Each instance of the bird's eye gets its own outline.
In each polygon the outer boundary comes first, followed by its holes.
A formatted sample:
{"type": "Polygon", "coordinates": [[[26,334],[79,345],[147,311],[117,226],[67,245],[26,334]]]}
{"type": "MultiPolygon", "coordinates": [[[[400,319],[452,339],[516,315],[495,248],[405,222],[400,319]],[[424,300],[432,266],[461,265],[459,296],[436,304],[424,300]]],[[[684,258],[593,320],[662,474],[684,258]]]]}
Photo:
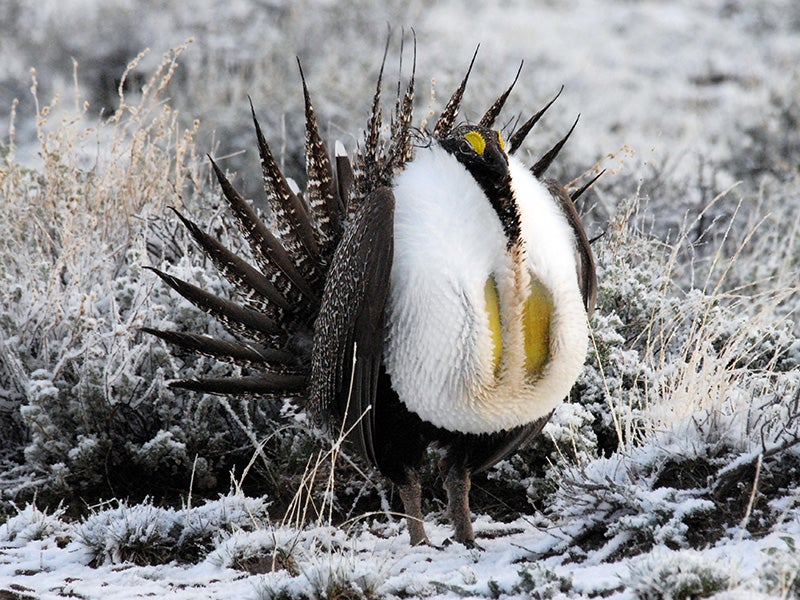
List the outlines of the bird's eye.
{"type": "Polygon", "coordinates": [[[464,139],[468,144],[470,148],[479,155],[483,155],[486,145],[486,141],[480,133],[476,131],[470,131],[464,135],[464,139]]]}

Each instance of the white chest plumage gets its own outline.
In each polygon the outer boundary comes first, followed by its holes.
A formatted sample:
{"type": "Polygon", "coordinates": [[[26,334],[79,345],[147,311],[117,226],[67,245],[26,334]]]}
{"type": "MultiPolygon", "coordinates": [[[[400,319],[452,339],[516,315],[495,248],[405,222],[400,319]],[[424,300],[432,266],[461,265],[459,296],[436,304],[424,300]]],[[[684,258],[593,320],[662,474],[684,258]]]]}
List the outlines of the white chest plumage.
{"type": "Polygon", "coordinates": [[[384,363],[403,404],[423,419],[445,429],[469,433],[491,433],[523,425],[546,415],[566,396],[582,368],[587,348],[587,321],[576,274],[575,243],[571,227],[548,191],[518,160],[510,157],[511,186],[518,206],[522,243],[517,251],[509,251],[500,219],[467,169],[440,146],[417,149],[415,158],[395,180],[394,261],[392,267],[384,363]],[[524,306],[533,280],[541,284],[553,302],[549,323],[547,360],[534,375],[526,366],[524,306]],[[502,330],[502,349],[492,331],[491,310],[487,310],[486,281],[494,282],[502,330]]]}

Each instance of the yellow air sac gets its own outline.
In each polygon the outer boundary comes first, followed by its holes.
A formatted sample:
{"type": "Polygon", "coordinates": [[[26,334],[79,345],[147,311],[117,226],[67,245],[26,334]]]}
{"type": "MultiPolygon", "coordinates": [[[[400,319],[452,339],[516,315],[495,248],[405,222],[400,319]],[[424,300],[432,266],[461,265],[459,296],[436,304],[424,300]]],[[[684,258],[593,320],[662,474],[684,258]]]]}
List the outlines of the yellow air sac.
{"type": "Polygon", "coordinates": [[[496,374],[498,370],[502,355],[503,346],[502,333],[502,325],[500,315],[499,298],[496,283],[494,279],[490,276],[485,285],[485,306],[488,317],[490,331],[493,347],[493,367],[496,374]]]}
{"type": "Polygon", "coordinates": [[[525,303],[523,317],[525,348],[525,369],[529,376],[539,376],[549,359],[550,333],[553,309],[552,299],[547,289],[538,280],[532,280],[530,287],[530,294],[525,303]]]}

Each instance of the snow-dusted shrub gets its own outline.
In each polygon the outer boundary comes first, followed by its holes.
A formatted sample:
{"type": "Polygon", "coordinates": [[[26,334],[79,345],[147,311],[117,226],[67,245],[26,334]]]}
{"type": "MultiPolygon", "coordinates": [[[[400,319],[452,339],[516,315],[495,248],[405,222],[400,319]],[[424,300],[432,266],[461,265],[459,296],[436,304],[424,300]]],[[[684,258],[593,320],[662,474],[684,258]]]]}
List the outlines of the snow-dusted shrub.
{"type": "Polygon", "coordinates": [[[528,564],[517,571],[518,580],[513,586],[511,590],[503,591],[494,581],[489,583],[490,591],[495,599],[508,592],[537,600],[547,600],[563,597],[572,590],[572,580],[568,577],[563,576],[544,566],[537,564],[528,564]]]}
{"type": "Polygon", "coordinates": [[[133,104],[120,90],[117,109],[110,117],[92,124],[88,105],[79,106],[70,117],[55,118],[70,111],[57,103],[36,107],[41,163],[35,171],[15,161],[13,137],[0,165],[0,191],[5,201],[0,205],[0,281],[0,410],[16,417],[0,419],[0,456],[4,460],[0,488],[5,499],[28,497],[37,489],[40,497],[75,498],[166,496],[227,490],[232,469],[241,473],[257,449],[261,459],[254,471],[273,469],[271,487],[286,495],[284,471],[303,473],[309,436],[302,428],[276,423],[283,405],[255,400],[235,401],[171,390],[164,385],[167,379],[224,371],[230,367],[194,357],[175,357],[163,343],[139,332],[142,325],[198,331],[219,327],[159,283],[143,266],[153,263],[212,289],[221,284],[209,266],[193,265],[194,251],[183,228],[165,216],[165,206],[186,204],[196,218],[220,228],[218,197],[210,190],[203,161],[196,155],[194,139],[200,128],[182,129],[177,114],[164,100],[184,46],[168,53],[133,104]]]}
{"type": "Polygon", "coordinates": [[[778,545],[768,547],[762,551],[767,555],[764,563],[759,570],[758,577],[760,586],[764,592],[782,598],[800,598],[800,554],[795,538],[788,536],[781,536],[778,545]]]}
{"type": "Polygon", "coordinates": [[[345,598],[357,600],[370,600],[380,598],[377,589],[385,578],[385,573],[368,561],[359,560],[355,554],[345,549],[341,551],[335,551],[319,555],[301,568],[301,576],[306,582],[305,586],[309,597],[320,598],[345,598]]]}
{"type": "Polygon", "coordinates": [[[711,561],[709,557],[690,550],[684,550],[675,552],[659,550],[631,561],[626,586],[638,600],[690,600],[710,597],[737,584],[730,564],[721,564],[711,561]]]}
{"type": "Polygon", "coordinates": [[[13,151],[6,156],[0,181],[4,199],[0,221],[3,239],[0,274],[8,283],[0,297],[2,304],[5,362],[16,368],[6,370],[0,389],[19,391],[19,407],[27,433],[25,459],[39,483],[62,495],[84,491],[115,479],[115,470],[128,462],[126,443],[147,442],[151,434],[152,406],[160,400],[164,364],[155,363],[148,344],[142,344],[138,330],[147,318],[149,283],[140,269],[146,259],[148,222],[159,214],[166,203],[176,201],[176,190],[193,194],[202,181],[192,142],[196,130],[180,130],[176,115],[161,101],[181,48],[166,57],[146,88],[141,103],[132,107],[120,96],[118,110],[106,121],[91,125],[85,104],[71,118],[49,122],[58,102],[37,109],[41,167],[34,173],[15,162],[13,151]],[[91,153],[93,144],[101,149],[94,157],[91,153]]]}
{"type": "Polygon", "coordinates": [[[41,540],[51,536],[67,534],[68,528],[62,520],[65,510],[60,507],[50,513],[40,510],[33,502],[21,509],[15,507],[17,513],[0,526],[0,540],[6,544],[22,545],[33,540],[41,540]]]}
{"type": "Polygon", "coordinates": [[[713,520],[717,517],[715,505],[695,489],[680,489],[660,484],[658,480],[661,468],[673,455],[674,447],[661,452],[651,446],[649,453],[641,452],[640,463],[618,453],[607,459],[596,459],[584,467],[575,466],[561,471],[561,485],[548,509],[548,513],[562,526],[569,539],[562,547],[575,556],[583,556],[586,552],[596,550],[602,555],[609,557],[635,554],[656,544],[664,544],[673,548],[687,547],[693,543],[701,545],[714,540],[711,531],[713,520]]]}
{"type": "Polygon", "coordinates": [[[267,502],[261,498],[249,498],[238,494],[226,496],[193,508],[175,509],[158,507],[148,501],[131,505],[119,501],[116,507],[103,509],[92,514],[74,528],[78,540],[91,551],[93,564],[131,562],[141,565],[161,564],[173,561],[195,561],[206,556],[225,535],[242,530],[252,530],[258,528],[267,516],[267,502]]]}
{"type": "Polygon", "coordinates": [[[229,568],[235,568],[254,573],[263,573],[281,571],[286,571],[292,576],[298,576],[297,560],[294,555],[302,534],[295,529],[267,526],[251,531],[238,531],[220,542],[206,559],[213,564],[229,568]]]}
{"type": "Polygon", "coordinates": [[[377,589],[386,578],[387,570],[354,549],[357,539],[349,537],[343,530],[327,526],[296,527],[267,524],[262,528],[235,532],[221,541],[205,560],[212,564],[264,575],[257,587],[258,598],[378,598],[377,589]]]}

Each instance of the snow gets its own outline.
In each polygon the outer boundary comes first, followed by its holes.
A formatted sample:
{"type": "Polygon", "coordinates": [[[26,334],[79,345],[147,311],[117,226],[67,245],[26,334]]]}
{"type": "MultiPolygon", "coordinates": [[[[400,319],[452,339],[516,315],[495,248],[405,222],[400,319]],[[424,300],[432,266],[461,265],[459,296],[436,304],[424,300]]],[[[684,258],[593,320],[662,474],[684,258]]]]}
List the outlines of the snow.
{"type": "MultiPolygon", "coordinates": [[[[42,99],[71,98],[72,63],[66,59],[75,55],[91,85],[102,70],[97,64],[114,60],[119,70],[148,44],[157,54],[195,35],[197,47],[181,58],[196,80],[175,91],[172,108],[203,122],[202,151],[219,144],[233,156],[253,143],[240,135],[247,117],[245,94],[268,112],[268,131],[289,135],[295,125],[285,115],[298,114],[301,98],[291,63],[300,53],[326,131],[352,147],[372,90],[385,25],[414,26],[418,46],[418,95],[426,96],[424,82],[435,77],[437,94],[443,95],[461,78],[476,44],[482,44],[468,91],[466,106],[483,109],[513,77],[520,60],[526,61],[507,112],[536,110],[564,84],[558,110],[548,114],[531,154],[539,153],[562,134],[580,112],[581,122],[566,150],[570,166],[602,163],[618,186],[635,192],[658,166],[675,188],[685,185],[688,191],[673,204],[658,206],[658,191],[652,193],[650,215],[660,215],[658,235],[683,221],[707,176],[714,191],[747,177],[746,158],[754,152],[740,132],[773,127],[774,101],[795,98],[800,89],[800,9],[796,0],[568,0],[564,2],[387,2],[387,9],[363,1],[304,0],[290,11],[286,2],[194,2],[191,9],[163,7],[163,3],[95,0],[39,3],[33,12],[22,2],[0,2],[16,30],[0,32],[0,140],[14,128],[17,159],[36,167],[38,146],[31,100],[29,67],[36,67],[42,99]],[[20,99],[13,125],[8,118],[14,98],[20,99]],[[341,38],[320,40],[320,33],[339,32],[341,38]]],[[[663,466],[676,458],[695,457],[699,448],[724,448],[735,457],[724,465],[709,459],[708,472],[719,478],[755,464],[777,447],[796,457],[797,449],[786,445],[795,432],[780,430],[790,420],[782,401],[798,391],[800,342],[791,340],[792,330],[752,324],[749,357],[712,355],[721,338],[695,339],[691,327],[674,334],[709,356],[692,362],[641,365],[633,349],[614,355],[619,371],[596,383],[620,429],[646,417],[652,429],[638,447],[623,447],[611,456],[585,460],[560,472],[564,487],[544,514],[536,512],[506,523],[476,514],[475,527],[481,550],[448,543],[451,528],[432,512],[425,525],[436,547],[409,548],[402,520],[384,515],[355,521],[348,530],[313,523],[300,530],[267,521],[263,514],[270,498],[245,499],[235,494],[189,509],[165,509],[149,504],[97,507],[87,519],[71,521],[62,509],[18,508],[18,513],[0,526],[0,598],[317,598],[339,582],[376,597],[603,597],[616,600],[668,597],[681,587],[724,600],[798,595],[800,492],[795,485],[770,500],[758,536],[743,522],[699,548],[689,548],[685,538],[702,521],[718,517],[702,481],[686,488],[654,485],[663,466]],[[721,380],[712,397],[707,383],[735,360],[785,366],[757,381],[721,380]],[[196,544],[194,559],[147,565],[129,554],[138,542],[146,551],[196,544]],[[653,373],[654,383],[642,391],[642,410],[615,404],[624,377],[653,373]],[[771,358],[760,342],[778,339],[785,354],[771,358]],[[270,558],[285,553],[291,560],[273,573],[270,558]],[[635,548],[643,531],[650,537],[642,552],[620,552],[635,548]],[[589,540],[596,524],[604,525],[600,540],[589,540]],[[254,570],[248,559],[269,557],[254,570]]],[[[741,276],[796,286],[796,238],[786,237],[784,254],[764,252],[760,264],[741,268],[741,276]]],[[[635,270],[641,263],[611,266],[633,301],[662,286],[671,273],[635,270]]],[[[141,459],[192,462],[185,443],[162,429],[142,448],[141,459]]],[[[581,405],[564,409],[544,432],[558,441],[582,426],[592,415],[581,405]]],[[[622,324],[617,314],[596,314],[595,348],[620,345],[622,324]]],[[[58,398],[55,374],[45,368],[27,374],[27,393],[43,401],[58,398]]],[[[716,318],[704,303],[706,290],[688,291],[682,313],[674,319],[697,322],[716,318]]],[[[623,198],[607,197],[600,182],[596,210],[613,216],[623,198]]],[[[196,279],[206,275],[188,259],[173,267],[196,279]]],[[[90,454],[99,451],[92,438],[68,452],[90,454]]],[[[92,160],[100,139],[90,138],[80,161],[92,160]]],[[[797,293],[776,314],[797,314],[797,293]]],[[[753,478],[738,481],[746,505],[753,478]]],[[[797,209],[797,187],[781,201],[797,209]]],[[[745,310],[731,335],[751,324],[745,310]]],[[[155,64],[152,56],[142,60],[142,71],[155,64]]],[[[796,169],[798,156],[781,157],[796,169]]],[[[58,476],[60,465],[52,465],[50,476],[58,476]]],[[[123,339],[128,326],[113,331],[123,339]]]]}
{"type": "MultiPolygon", "coordinates": [[[[546,588],[558,593],[559,580],[569,581],[572,594],[597,595],[620,600],[636,598],[637,591],[652,593],[651,587],[670,589],[671,579],[695,581],[698,572],[740,585],[764,570],[767,562],[778,552],[793,553],[783,536],[771,535],[759,540],[738,540],[704,550],[671,550],[662,545],[632,560],[610,563],[589,559],[581,563],[569,563],[558,557],[537,559],[541,552],[554,544],[558,536],[535,526],[524,519],[502,525],[480,517],[475,524],[483,550],[466,550],[460,545],[409,548],[403,535],[384,537],[365,530],[351,538],[344,538],[339,531],[325,527],[310,528],[301,532],[268,528],[246,533],[233,533],[218,548],[196,564],[169,563],[150,567],[118,562],[89,567],[91,552],[77,539],[68,542],[70,531],[48,536],[21,545],[0,541],[0,589],[11,589],[40,598],[60,598],[67,597],[128,599],[154,597],[186,598],[262,598],[283,590],[297,597],[315,594],[337,580],[355,582],[380,597],[411,596],[439,598],[491,596],[493,589],[526,598],[518,573],[527,569],[541,594],[546,588]],[[230,555],[279,547],[290,548],[296,564],[295,576],[285,570],[251,574],[231,567],[230,555]]],[[[448,533],[445,527],[437,525],[431,528],[432,543],[441,543],[448,533]]],[[[799,525],[795,523],[791,535],[796,537],[799,525]]]]}

